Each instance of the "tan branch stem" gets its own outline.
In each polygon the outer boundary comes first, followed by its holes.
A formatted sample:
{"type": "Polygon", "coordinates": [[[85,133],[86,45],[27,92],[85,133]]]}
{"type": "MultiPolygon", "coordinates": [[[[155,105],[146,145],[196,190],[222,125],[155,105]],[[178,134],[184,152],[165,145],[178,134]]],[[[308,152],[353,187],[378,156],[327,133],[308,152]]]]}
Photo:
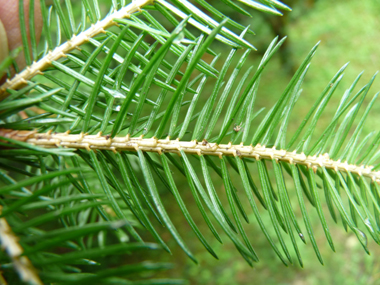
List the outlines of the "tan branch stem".
{"type": "Polygon", "coordinates": [[[26,83],[30,79],[39,74],[50,65],[52,61],[55,61],[64,56],[70,51],[86,42],[91,38],[101,33],[104,33],[106,28],[116,24],[113,19],[124,18],[135,12],[140,10],[144,6],[152,2],[152,0],[132,0],[132,3],[111,14],[102,20],[93,25],[89,28],[78,35],[73,35],[72,38],[56,48],[38,61],[27,67],[22,72],[17,74],[11,79],[6,81],[0,88],[0,101],[8,96],[6,89],[15,89],[26,83]]]}
{"type": "MultiPolygon", "coordinates": [[[[7,222],[5,218],[0,218],[0,241],[2,248],[6,251],[12,262],[15,269],[18,273],[21,279],[22,280],[30,284],[41,285],[43,284],[38,275],[36,270],[33,266],[29,259],[25,256],[21,256],[23,249],[18,241],[18,237],[13,233],[11,228],[7,222]]],[[[2,211],[2,207],[0,205],[0,215],[2,211]]]]}
{"type": "Polygon", "coordinates": [[[158,140],[154,138],[144,139],[142,137],[132,138],[128,135],[125,137],[118,137],[112,138],[109,136],[77,134],[79,135],[73,135],[66,133],[48,134],[32,133],[26,141],[31,144],[49,148],[63,147],[79,149],[96,150],[127,151],[134,151],[141,150],[147,152],[156,152],[160,154],[167,152],[180,154],[180,150],[190,154],[219,156],[220,158],[224,156],[234,156],[252,158],[257,160],[264,159],[274,159],[277,161],[285,161],[291,163],[304,165],[315,170],[322,167],[339,171],[349,172],[360,176],[362,175],[380,183],[380,171],[372,171],[373,166],[359,166],[339,161],[334,161],[326,154],[315,156],[307,156],[303,153],[290,152],[273,148],[269,148],[260,145],[252,146],[225,144],[208,143],[207,141],[200,142],[194,141],[183,141],[166,139],[162,140],[158,140]]]}

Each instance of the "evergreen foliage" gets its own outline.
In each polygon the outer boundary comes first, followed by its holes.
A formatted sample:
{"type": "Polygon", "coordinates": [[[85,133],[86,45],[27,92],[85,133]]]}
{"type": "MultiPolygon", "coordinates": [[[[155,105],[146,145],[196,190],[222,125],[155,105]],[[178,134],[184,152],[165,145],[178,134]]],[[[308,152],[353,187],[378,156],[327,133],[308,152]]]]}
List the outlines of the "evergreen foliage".
{"type": "MultiPolygon", "coordinates": [[[[54,1],[49,9],[42,0],[43,35],[39,44],[34,32],[27,33],[24,11],[20,8],[20,20],[26,69],[20,72],[12,54],[0,64],[0,69],[11,77],[11,64],[18,73],[0,87],[0,168],[1,194],[0,241],[6,253],[1,256],[0,266],[9,284],[17,284],[20,280],[32,284],[183,284],[183,280],[142,278],[140,273],[169,269],[173,265],[160,262],[148,262],[108,265],[106,257],[151,250],[171,251],[160,233],[167,230],[192,261],[198,263],[188,244],[174,225],[164,199],[174,200],[197,239],[213,257],[219,258],[194,221],[187,201],[182,198],[184,191],[191,191],[196,206],[216,240],[222,242],[218,232],[224,232],[249,265],[253,266],[260,259],[244,229],[249,221],[247,211],[253,211],[256,221],[279,259],[287,266],[294,263],[304,266],[299,249],[300,241],[312,246],[319,261],[323,262],[309,218],[310,209],[317,212],[328,243],[334,252],[334,243],[325,216],[330,214],[336,222],[340,219],[344,228],[354,233],[368,254],[367,237],[380,244],[380,131],[362,135],[363,127],[379,93],[374,95],[367,107],[363,104],[375,77],[359,88],[360,74],[342,96],[333,118],[320,137],[313,137],[319,119],[341,81],[346,65],[330,80],[294,133],[287,133],[289,121],[318,44],[307,54],[276,103],[264,110],[255,108],[261,75],[286,38],[275,38],[269,45],[257,68],[250,65],[247,55],[256,48],[245,38],[254,31],[229,18],[204,0],[138,0],[128,3],[124,0],[100,1],[54,1]],[[224,46],[228,53],[225,57],[212,50],[216,43],[224,46]],[[184,175],[188,185],[178,185],[175,175],[184,175]],[[215,174],[224,187],[225,194],[215,188],[215,174]],[[290,202],[289,191],[296,191],[298,205],[290,202]],[[268,211],[271,223],[263,223],[261,211],[268,211]],[[198,106],[200,97],[207,98],[205,106],[198,106]],[[221,69],[214,68],[217,61],[224,61],[221,69]],[[302,213],[302,221],[295,216],[296,209],[302,213]],[[222,205],[221,196],[227,197],[228,205],[222,205]],[[110,5],[105,15],[102,10],[103,4],[110,5]],[[213,84],[212,90],[205,89],[206,83],[213,84]],[[298,260],[290,258],[293,249],[298,260]]],[[[255,10],[280,16],[291,8],[276,0],[222,0],[245,17],[255,10]]],[[[30,27],[35,22],[34,16],[29,15],[30,27]]]]}

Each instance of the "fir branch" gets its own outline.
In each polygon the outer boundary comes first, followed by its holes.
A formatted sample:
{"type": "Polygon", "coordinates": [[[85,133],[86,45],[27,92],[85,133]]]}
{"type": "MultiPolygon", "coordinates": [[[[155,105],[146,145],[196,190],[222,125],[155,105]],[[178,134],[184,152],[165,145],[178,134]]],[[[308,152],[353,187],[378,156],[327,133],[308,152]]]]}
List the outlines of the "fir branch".
{"type": "MultiPolygon", "coordinates": [[[[11,259],[15,269],[18,273],[21,279],[22,280],[31,284],[37,285],[41,285],[43,284],[38,275],[36,270],[30,261],[27,256],[22,256],[23,252],[23,248],[21,246],[18,241],[18,237],[14,234],[11,228],[7,222],[5,218],[0,218],[0,242],[3,248],[11,259]]],[[[0,206],[0,215],[2,212],[2,206],[0,206]]]]}
{"type": "Polygon", "coordinates": [[[380,171],[372,171],[373,166],[359,166],[338,160],[332,160],[327,153],[316,156],[308,156],[303,153],[291,152],[282,149],[278,151],[275,147],[268,148],[259,144],[255,146],[246,146],[242,144],[234,145],[230,142],[229,144],[224,144],[210,143],[205,140],[201,142],[191,141],[170,140],[169,138],[159,140],[155,138],[143,139],[142,136],[136,138],[132,138],[128,135],[124,137],[101,136],[101,133],[94,135],[59,133],[55,134],[47,133],[34,133],[26,142],[40,147],[51,148],[62,147],[76,149],[96,150],[125,151],[131,151],[156,152],[160,154],[167,152],[180,154],[181,150],[190,154],[218,156],[220,159],[224,156],[230,156],[252,158],[258,160],[267,159],[287,162],[291,164],[298,164],[303,165],[313,169],[315,173],[318,168],[323,168],[332,169],[336,171],[342,171],[370,178],[374,181],[380,182],[380,171]]]}
{"type": "Polygon", "coordinates": [[[10,89],[14,90],[27,83],[27,80],[29,80],[38,74],[42,74],[43,70],[50,66],[52,61],[55,61],[63,57],[72,50],[89,41],[89,39],[101,33],[105,33],[105,29],[109,27],[118,24],[113,20],[117,19],[129,17],[133,12],[140,11],[143,6],[150,4],[153,0],[137,0],[130,3],[130,4],[111,14],[95,24],[83,32],[82,32],[77,35],[73,35],[72,38],[56,48],[38,61],[33,63],[21,72],[17,74],[11,79],[6,81],[0,88],[0,101],[7,97],[9,95],[5,90],[10,89]]]}

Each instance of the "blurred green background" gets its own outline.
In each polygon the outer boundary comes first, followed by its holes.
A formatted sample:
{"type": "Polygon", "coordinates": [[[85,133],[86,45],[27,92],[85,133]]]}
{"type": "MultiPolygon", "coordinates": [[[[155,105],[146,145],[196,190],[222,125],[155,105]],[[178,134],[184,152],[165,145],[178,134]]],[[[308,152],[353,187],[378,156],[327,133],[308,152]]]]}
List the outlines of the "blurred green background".
{"type": "MultiPolygon", "coordinates": [[[[316,137],[330,121],[344,92],[361,71],[366,70],[359,83],[359,88],[368,82],[380,66],[380,16],[380,2],[376,0],[359,1],[355,0],[284,1],[294,10],[281,17],[271,17],[258,12],[252,12],[253,18],[241,17],[234,12],[225,11],[227,7],[219,1],[210,1],[213,5],[244,25],[250,25],[257,35],[248,39],[258,48],[258,52],[252,52],[249,60],[256,67],[271,40],[277,35],[288,37],[285,47],[269,64],[261,81],[256,101],[256,110],[262,107],[270,108],[281,94],[293,73],[309,51],[317,42],[321,41],[303,85],[303,92],[295,108],[289,128],[289,134],[296,128],[320,93],[343,64],[350,62],[342,82],[332,99],[318,125],[316,137]]],[[[169,272],[165,272],[164,276],[189,279],[190,284],[292,284],[296,285],[323,284],[380,284],[380,249],[373,241],[369,241],[370,256],[366,255],[356,238],[351,232],[346,233],[340,223],[335,224],[326,210],[326,214],[336,249],[336,254],[329,248],[315,210],[308,208],[319,247],[324,260],[324,267],[319,263],[309,241],[307,245],[299,244],[304,264],[303,270],[298,264],[286,268],[276,256],[261,232],[247,202],[243,204],[249,215],[251,223],[244,227],[260,259],[259,263],[252,268],[246,263],[226,236],[222,235],[223,245],[218,243],[205,225],[199,211],[191,209],[196,207],[186,186],[181,193],[201,231],[219,256],[220,260],[215,260],[198,241],[176,206],[168,193],[167,209],[179,231],[199,261],[199,265],[194,265],[185,255],[172,239],[167,231],[161,231],[173,252],[173,257],[163,252],[151,256],[152,260],[159,259],[175,263],[175,268],[169,272]]],[[[366,124],[365,133],[379,129],[380,113],[380,104],[375,105],[366,124]]],[[[380,80],[376,80],[368,95],[367,103],[380,88],[380,80]]],[[[294,189],[288,187],[293,205],[297,205],[294,189]]],[[[214,185],[218,193],[226,192],[220,182],[214,185]]],[[[270,225],[270,219],[266,212],[262,211],[263,221],[270,225]]],[[[229,52],[222,45],[215,49],[225,54],[229,52]]],[[[302,218],[298,208],[297,216],[302,225],[302,218]]],[[[181,180],[177,180],[178,187],[181,191],[181,180]]],[[[229,205],[225,198],[222,204],[229,205]]],[[[220,70],[222,61],[216,66],[220,70]]],[[[296,264],[296,257],[293,252],[293,259],[296,264]]],[[[271,237],[276,236],[273,230],[271,237]]],[[[289,242],[289,250],[293,250],[289,242]]]]}

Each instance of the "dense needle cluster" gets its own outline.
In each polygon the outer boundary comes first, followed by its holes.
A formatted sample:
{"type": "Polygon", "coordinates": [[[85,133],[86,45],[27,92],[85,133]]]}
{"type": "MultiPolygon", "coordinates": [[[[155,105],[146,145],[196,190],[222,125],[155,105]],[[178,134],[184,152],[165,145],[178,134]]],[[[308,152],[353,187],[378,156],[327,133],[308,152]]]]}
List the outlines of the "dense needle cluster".
{"type": "MultiPolygon", "coordinates": [[[[346,64],[329,81],[293,134],[287,131],[295,104],[302,92],[302,84],[318,45],[311,49],[275,104],[265,109],[255,110],[255,98],[260,95],[259,86],[264,70],[286,39],[274,38],[257,67],[252,66],[249,56],[255,47],[246,39],[253,31],[228,17],[204,0],[174,0],[137,1],[114,0],[105,17],[97,1],[81,1],[81,10],[73,8],[70,0],[63,5],[57,0],[49,11],[41,0],[44,31],[40,51],[31,31],[31,53],[24,53],[30,65],[0,87],[0,172],[2,203],[0,238],[5,249],[20,248],[19,254],[9,254],[0,261],[2,271],[14,267],[24,281],[36,284],[40,282],[83,284],[98,282],[130,282],[117,276],[170,268],[169,264],[145,262],[82,272],[106,257],[138,250],[170,249],[156,228],[163,225],[187,255],[197,264],[196,258],[174,225],[162,199],[170,199],[176,203],[197,239],[213,257],[219,257],[194,221],[189,206],[198,210],[213,237],[221,243],[220,230],[228,237],[251,267],[259,258],[244,228],[249,222],[247,211],[249,206],[263,234],[278,257],[285,265],[294,263],[288,245],[293,248],[298,263],[303,266],[299,245],[309,240],[319,261],[323,263],[310,220],[309,211],[315,209],[331,250],[336,250],[325,216],[328,212],[336,223],[340,218],[344,228],[354,233],[367,253],[367,235],[380,245],[380,132],[374,132],[362,137],[363,127],[378,95],[374,95],[368,106],[364,104],[375,76],[357,91],[361,73],[344,93],[330,122],[317,138],[313,135],[324,110],[342,80],[346,64]],[[214,41],[222,43],[229,51],[226,58],[212,50],[214,41]],[[147,230],[157,244],[147,243],[139,234],[147,230]],[[194,200],[192,204],[182,198],[183,191],[190,191],[194,200]],[[261,211],[268,211],[270,222],[264,223],[261,211]],[[289,193],[294,192],[298,203],[292,204],[289,193]],[[221,203],[223,194],[228,199],[228,206],[221,203]],[[295,214],[298,207],[304,225],[295,214]],[[8,236],[12,237],[12,243],[3,243],[8,236]],[[219,177],[219,185],[212,178],[213,174],[219,177]],[[216,68],[217,62],[223,60],[222,68],[216,68]],[[206,84],[212,85],[211,89],[204,93],[206,84]],[[179,178],[186,182],[177,187],[179,178]],[[171,196],[162,196],[167,189],[171,196]],[[204,107],[198,103],[205,98],[204,107]],[[14,260],[28,260],[20,264],[14,260]]],[[[222,0],[237,12],[249,16],[253,9],[276,15],[291,9],[278,0],[222,0]]],[[[183,281],[152,279],[149,284],[177,284],[183,281]]],[[[29,51],[29,42],[25,40],[24,49],[29,51]]],[[[25,27],[20,30],[27,40],[25,27]]],[[[24,17],[24,11],[20,8],[20,19],[24,17]]]]}

